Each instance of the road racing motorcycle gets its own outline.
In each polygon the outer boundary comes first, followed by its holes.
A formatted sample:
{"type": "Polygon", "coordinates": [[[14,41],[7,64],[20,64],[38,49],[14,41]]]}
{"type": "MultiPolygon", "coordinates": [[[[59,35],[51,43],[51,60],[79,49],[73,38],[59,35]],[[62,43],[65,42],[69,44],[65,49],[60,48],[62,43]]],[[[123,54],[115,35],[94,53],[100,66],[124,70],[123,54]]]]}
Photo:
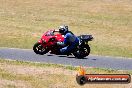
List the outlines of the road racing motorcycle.
{"type": "MultiPolygon", "coordinates": [[[[39,41],[34,44],[33,49],[33,50],[36,54],[43,55],[49,52],[52,54],[61,55],[59,52],[61,48],[64,48],[61,46],[57,45],[57,42],[63,42],[64,40],[64,36],[59,33],[58,31],[52,30],[48,30],[48,31],[44,33],[39,41]]],[[[73,50],[67,54],[67,56],[69,55],[73,55],[77,58],[83,58],[89,55],[90,53],[90,47],[88,43],[88,41],[92,41],[93,38],[92,35],[80,35],[79,37],[78,35],[79,41],[79,45],[73,50]]]]}

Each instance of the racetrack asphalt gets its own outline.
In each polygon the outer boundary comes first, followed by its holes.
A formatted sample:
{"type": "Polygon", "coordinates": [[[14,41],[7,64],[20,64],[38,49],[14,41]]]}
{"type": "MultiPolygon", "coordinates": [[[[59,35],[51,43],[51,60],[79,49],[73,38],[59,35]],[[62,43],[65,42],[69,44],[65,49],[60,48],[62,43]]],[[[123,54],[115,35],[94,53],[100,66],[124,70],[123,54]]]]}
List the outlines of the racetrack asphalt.
{"type": "Polygon", "coordinates": [[[33,52],[34,51],[30,49],[26,49],[10,48],[0,48],[0,58],[4,59],[8,59],[24,61],[29,61],[36,62],[49,63],[60,64],[76,66],[94,67],[101,68],[107,68],[121,70],[132,70],[132,58],[130,58],[118,57],[102,56],[90,55],[87,57],[83,59],[77,59],[73,57],[75,56],[65,56],[49,54],[43,55],[38,55],[33,52]]]}

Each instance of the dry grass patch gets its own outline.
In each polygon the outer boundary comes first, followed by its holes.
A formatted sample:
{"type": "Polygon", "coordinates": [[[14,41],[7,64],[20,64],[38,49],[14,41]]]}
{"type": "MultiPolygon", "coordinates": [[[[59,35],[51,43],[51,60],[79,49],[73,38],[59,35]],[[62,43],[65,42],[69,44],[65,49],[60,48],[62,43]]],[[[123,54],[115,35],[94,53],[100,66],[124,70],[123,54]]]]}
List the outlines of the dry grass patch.
{"type": "Polygon", "coordinates": [[[5,65],[0,65],[1,68],[4,69],[8,70],[8,72],[15,74],[26,75],[30,75],[37,76],[45,74],[56,74],[61,75],[59,74],[71,75],[75,75],[78,73],[76,71],[66,70],[62,68],[52,67],[43,67],[45,68],[41,67],[36,67],[32,66],[32,67],[17,65],[8,65],[8,67],[5,63],[5,65]]]}
{"type": "Polygon", "coordinates": [[[4,79],[0,79],[0,88],[32,88],[30,84],[23,81],[18,80],[14,80],[14,81],[4,79]]]}

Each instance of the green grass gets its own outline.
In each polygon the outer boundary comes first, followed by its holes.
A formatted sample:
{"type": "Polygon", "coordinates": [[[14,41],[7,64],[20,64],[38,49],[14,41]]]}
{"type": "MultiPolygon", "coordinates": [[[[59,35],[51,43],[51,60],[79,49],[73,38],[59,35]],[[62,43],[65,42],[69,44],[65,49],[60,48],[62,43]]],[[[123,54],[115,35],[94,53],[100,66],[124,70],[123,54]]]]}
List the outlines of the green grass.
{"type": "Polygon", "coordinates": [[[12,0],[14,1],[9,0],[3,1],[5,0],[0,0],[0,37],[0,47],[8,47],[25,48],[29,48],[31,49],[34,43],[40,38],[44,31],[46,31],[53,28],[57,29],[59,25],[64,24],[65,24],[69,25],[70,29],[77,35],[84,34],[92,34],[94,37],[94,41],[90,42],[91,46],[92,54],[103,55],[117,56],[128,57],[132,57],[132,29],[131,31],[132,25],[132,1],[128,0],[109,0],[111,1],[103,0],[74,0],[70,1],[66,0],[51,0],[47,1],[39,0],[27,0],[29,1],[23,0],[12,0]]]}
{"type": "MultiPolygon", "coordinates": [[[[46,63],[34,62],[19,61],[17,60],[8,60],[0,59],[0,63],[12,65],[18,65],[19,66],[20,65],[30,67],[43,67],[43,68],[47,67],[62,68],[68,70],[78,71],[80,67],[78,66],[65,65],[57,64],[46,63]]],[[[94,72],[97,73],[120,73],[122,72],[119,70],[117,70],[105,68],[85,68],[88,73],[94,72]]],[[[132,71],[130,70],[123,70],[125,71],[121,71],[124,73],[128,73],[132,74],[132,71]]]]}

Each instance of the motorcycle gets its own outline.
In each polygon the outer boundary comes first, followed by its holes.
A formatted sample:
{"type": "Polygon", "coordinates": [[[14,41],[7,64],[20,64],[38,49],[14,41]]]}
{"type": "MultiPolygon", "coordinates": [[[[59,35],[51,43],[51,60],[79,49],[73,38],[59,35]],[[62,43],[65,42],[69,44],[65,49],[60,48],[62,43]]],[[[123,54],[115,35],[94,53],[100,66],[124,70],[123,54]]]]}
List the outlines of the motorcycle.
{"type": "MultiPolygon", "coordinates": [[[[59,52],[60,49],[64,47],[57,45],[57,42],[63,42],[64,40],[64,36],[59,33],[58,32],[58,31],[53,30],[49,30],[43,34],[41,38],[38,42],[34,44],[33,49],[33,50],[36,54],[43,55],[49,52],[52,54],[61,55],[59,52]]],[[[67,54],[68,55],[73,55],[77,58],[83,58],[89,55],[90,53],[90,46],[88,45],[88,41],[92,41],[93,38],[92,35],[82,35],[78,36],[79,40],[79,44],[74,50],[67,54]]]]}

